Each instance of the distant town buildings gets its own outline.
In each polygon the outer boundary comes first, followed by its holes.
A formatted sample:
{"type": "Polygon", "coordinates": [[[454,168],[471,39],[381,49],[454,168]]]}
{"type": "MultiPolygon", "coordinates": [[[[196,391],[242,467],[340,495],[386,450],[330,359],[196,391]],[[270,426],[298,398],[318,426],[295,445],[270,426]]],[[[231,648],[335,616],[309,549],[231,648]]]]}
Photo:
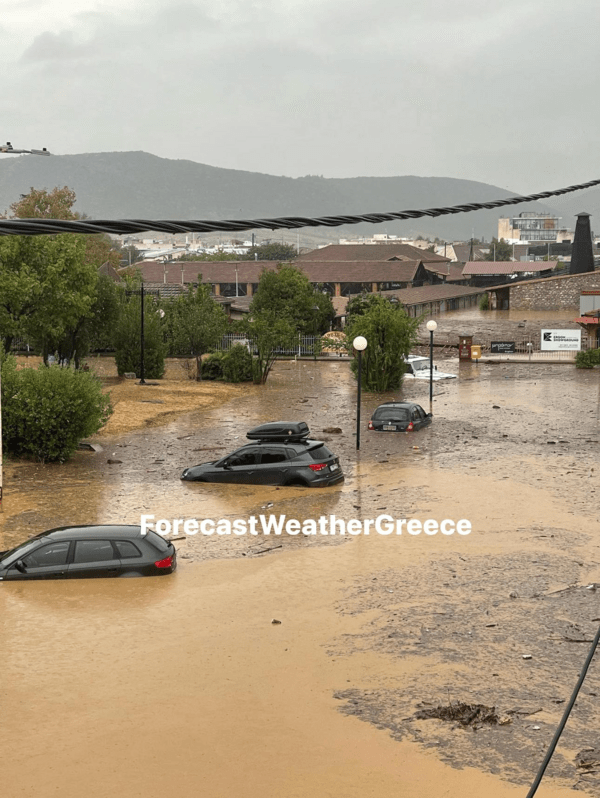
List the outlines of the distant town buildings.
{"type": "Polygon", "coordinates": [[[509,243],[527,243],[566,242],[571,243],[573,239],[573,232],[564,228],[560,228],[559,223],[562,217],[557,217],[550,214],[543,214],[532,212],[522,212],[516,217],[500,217],[498,224],[498,240],[503,239],[509,243]]]}

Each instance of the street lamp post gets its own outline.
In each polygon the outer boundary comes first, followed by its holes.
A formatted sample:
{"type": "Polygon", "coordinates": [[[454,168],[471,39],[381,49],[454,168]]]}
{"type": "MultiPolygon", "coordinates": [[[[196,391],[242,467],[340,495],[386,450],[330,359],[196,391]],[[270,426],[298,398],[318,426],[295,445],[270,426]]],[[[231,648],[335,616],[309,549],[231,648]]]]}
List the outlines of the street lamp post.
{"type": "MultiPolygon", "coordinates": [[[[41,150],[30,149],[15,149],[9,141],[4,145],[0,145],[0,154],[23,154],[46,155],[52,155],[45,147],[41,150]]],[[[2,421],[1,398],[1,359],[0,362],[0,512],[3,512],[2,495],[2,421]]]]}
{"type": "Polygon", "coordinates": [[[432,405],[433,395],[433,336],[434,332],[437,328],[437,324],[434,319],[427,322],[426,326],[430,333],[430,405],[432,405]]]}
{"type": "MultiPolygon", "coordinates": [[[[148,290],[144,288],[143,280],[140,289],[129,289],[125,291],[126,296],[139,295],[141,300],[140,307],[140,378],[139,385],[147,385],[145,378],[145,365],[144,361],[145,343],[145,332],[144,328],[145,320],[145,295],[149,294],[159,296],[159,291],[155,289],[148,290]]],[[[160,310],[161,318],[164,316],[164,311],[160,310]]]]}
{"type": "Polygon", "coordinates": [[[361,396],[361,383],[362,375],[361,371],[362,367],[362,352],[367,348],[367,341],[363,336],[359,336],[353,339],[353,346],[358,354],[358,366],[357,373],[358,379],[357,402],[357,408],[356,449],[360,450],[360,418],[361,396]]]}
{"type": "Polygon", "coordinates": [[[314,304],[312,308],[313,316],[313,357],[316,362],[317,356],[317,343],[316,345],[317,337],[317,319],[320,309],[319,305],[314,304]]]}
{"type": "Polygon", "coordinates": [[[145,385],[144,352],[145,347],[144,334],[144,284],[142,280],[141,287],[141,331],[140,329],[141,337],[141,348],[140,352],[141,360],[141,366],[140,385],[145,385]]]}

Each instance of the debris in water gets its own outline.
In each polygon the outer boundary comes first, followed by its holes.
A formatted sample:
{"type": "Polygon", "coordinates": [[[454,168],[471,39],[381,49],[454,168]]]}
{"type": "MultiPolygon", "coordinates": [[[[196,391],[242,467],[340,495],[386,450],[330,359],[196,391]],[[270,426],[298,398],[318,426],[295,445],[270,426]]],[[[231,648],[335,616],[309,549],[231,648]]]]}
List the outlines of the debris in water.
{"type": "Polygon", "coordinates": [[[480,704],[469,704],[462,702],[451,702],[446,706],[440,706],[422,709],[415,713],[414,717],[417,719],[430,719],[434,718],[448,721],[457,722],[464,726],[469,726],[476,728],[482,724],[499,725],[505,725],[511,722],[511,718],[501,718],[497,713],[495,707],[490,707],[480,704]]]}
{"type": "Polygon", "coordinates": [[[600,767],[600,748],[585,748],[576,755],[575,760],[576,767],[584,769],[588,771],[594,768],[600,767]]]}

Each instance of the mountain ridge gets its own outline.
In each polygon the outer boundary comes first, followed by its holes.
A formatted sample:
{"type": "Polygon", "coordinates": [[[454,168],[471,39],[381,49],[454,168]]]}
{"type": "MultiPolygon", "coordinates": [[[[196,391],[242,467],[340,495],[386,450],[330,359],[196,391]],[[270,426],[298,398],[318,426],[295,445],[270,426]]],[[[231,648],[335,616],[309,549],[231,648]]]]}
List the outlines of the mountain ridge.
{"type": "MultiPolygon", "coordinates": [[[[312,217],[392,212],[490,201],[518,195],[497,186],[459,178],[410,176],[329,178],[313,175],[294,178],[213,166],[185,159],[165,159],[140,150],[51,156],[47,158],[27,155],[0,159],[0,209],[6,209],[31,187],[51,189],[57,186],[69,186],[77,195],[76,209],[93,218],[112,219],[203,219],[207,220],[272,218],[284,216],[312,217]]],[[[600,190],[592,189],[572,197],[560,197],[548,204],[538,202],[446,216],[375,224],[363,223],[328,230],[330,235],[355,236],[386,232],[391,235],[437,237],[443,240],[465,240],[472,236],[489,239],[497,233],[498,218],[504,214],[516,214],[525,210],[560,214],[566,227],[574,228],[575,220],[571,208],[579,204],[591,213],[600,208],[600,190]]]]}

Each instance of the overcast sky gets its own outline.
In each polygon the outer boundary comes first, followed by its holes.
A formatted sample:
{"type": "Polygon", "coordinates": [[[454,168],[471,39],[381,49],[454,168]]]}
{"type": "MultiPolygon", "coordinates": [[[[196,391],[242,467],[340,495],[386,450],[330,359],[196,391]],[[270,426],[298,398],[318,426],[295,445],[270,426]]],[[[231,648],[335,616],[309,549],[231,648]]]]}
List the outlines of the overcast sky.
{"type": "Polygon", "coordinates": [[[474,0],[373,0],[358,7],[346,0],[212,0],[198,1],[136,0],[10,0],[0,15],[0,139],[22,148],[46,147],[56,154],[140,150],[171,159],[187,159],[215,166],[294,177],[311,174],[335,177],[411,175],[456,177],[491,183],[523,193],[557,188],[600,177],[600,104],[598,95],[600,6],[597,0],[509,0],[496,3],[474,0]]]}

